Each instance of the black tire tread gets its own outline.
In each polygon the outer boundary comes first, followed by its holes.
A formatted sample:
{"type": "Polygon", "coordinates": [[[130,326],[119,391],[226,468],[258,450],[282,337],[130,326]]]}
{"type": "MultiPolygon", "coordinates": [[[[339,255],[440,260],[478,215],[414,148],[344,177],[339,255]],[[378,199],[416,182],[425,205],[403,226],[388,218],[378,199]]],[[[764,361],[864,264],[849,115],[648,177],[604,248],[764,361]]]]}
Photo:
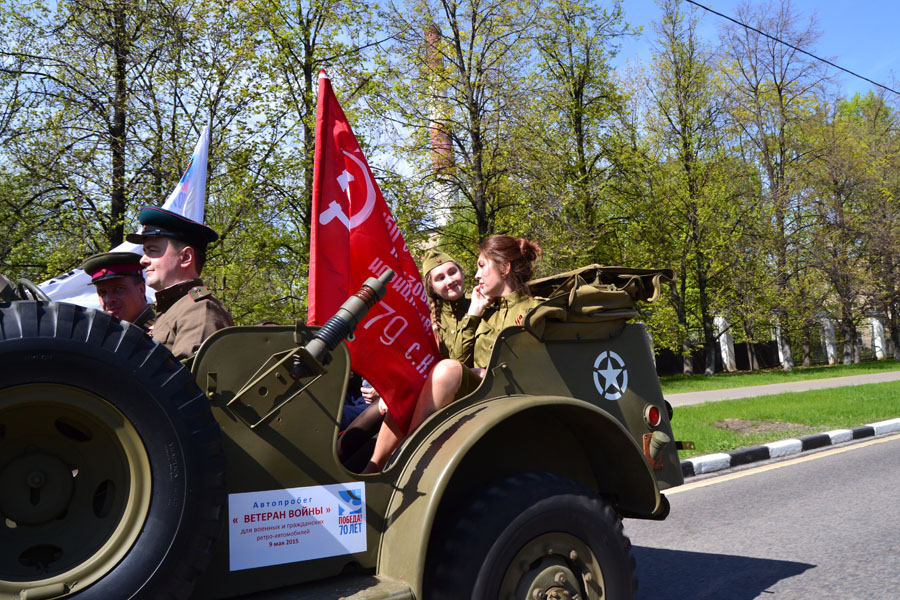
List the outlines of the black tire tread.
{"type": "Polygon", "coordinates": [[[636,594],[635,560],[631,550],[631,542],[624,532],[622,521],[611,504],[578,482],[552,473],[523,473],[501,479],[483,489],[464,509],[448,514],[438,523],[430,544],[425,583],[428,600],[457,600],[468,591],[459,589],[460,581],[474,581],[487,549],[473,540],[483,541],[488,548],[519,512],[551,496],[573,495],[590,504],[592,513],[611,534],[610,539],[617,546],[616,551],[627,557],[630,565],[632,596],[636,594]],[[495,515],[486,521],[483,515],[495,515]]]}
{"type": "MultiPolygon", "coordinates": [[[[41,344],[76,347],[88,345],[101,350],[109,360],[111,368],[127,368],[133,377],[148,388],[160,390],[163,396],[182,422],[191,439],[184,441],[198,467],[193,475],[194,500],[188,510],[194,512],[189,522],[187,538],[179,547],[185,550],[177,560],[166,559],[166,564],[154,575],[152,584],[133,592],[133,598],[146,598],[156,600],[187,600],[191,595],[193,584],[210,561],[213,543],[219,535],[226,498],[224,457],[219,427],[211,413],[208,401],[196,385],[189,371],[164,348],[148,337],[138,327],[101,312],[65,303],[28,301],[19,301],[0,306],[0,344],[27,345],[39,338],[41,344]]],[[[91,587],[75,595],[90,594],[91,587]]],[[[123,599],[128,591],[122,589],[123,599]]]]}

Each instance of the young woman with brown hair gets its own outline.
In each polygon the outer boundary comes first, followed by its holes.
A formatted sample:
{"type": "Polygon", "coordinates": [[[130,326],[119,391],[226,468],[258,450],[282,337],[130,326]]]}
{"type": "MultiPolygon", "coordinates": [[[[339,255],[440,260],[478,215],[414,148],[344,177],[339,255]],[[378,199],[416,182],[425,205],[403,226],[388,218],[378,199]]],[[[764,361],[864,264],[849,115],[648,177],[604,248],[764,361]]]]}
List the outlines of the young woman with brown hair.
{"type": "Polygon", "coordinates": [[[464,339],[464,332],[467,331],[469,300],[465,296],[465,280],[463,272],[458,263],[446,253],[431,249],[425,256],[423,263],[423,275],[426,294],[431,312],[431,321],[440,354],[443,358],[458,358],[463,351],[464,339]]]}

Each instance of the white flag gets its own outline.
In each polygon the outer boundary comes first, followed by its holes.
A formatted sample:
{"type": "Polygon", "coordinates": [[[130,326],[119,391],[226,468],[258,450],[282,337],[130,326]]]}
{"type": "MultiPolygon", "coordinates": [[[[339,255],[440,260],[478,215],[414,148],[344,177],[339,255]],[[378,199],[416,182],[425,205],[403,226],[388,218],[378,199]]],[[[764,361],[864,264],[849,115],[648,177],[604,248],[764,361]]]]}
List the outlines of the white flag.
{"type": "MultiPolygon", "coordinates": [[[[209,140],[209,127],[205,126],[196,145],[190,162],[183,176],[162,207],[177,213],[199,223],[204,223],[204,213],[209,140]]],[[[54,301],[61,301],[96,309],[100,309],[98,297],[89,276],[79,268],[41,283],[39,287],[54,301]]],[[[142,245],[137,245],[125,241],[109,252],[132,252],[143,255],[142,245]]],[[[155,301],[155,291],[147,287],[147,297],[150,302],[155,301]]]]}
{"type": "Polygon", "coordinates": [[[195,147],[190,163],[180,181],[161,208],[178,213],[198,223],[204,223],[204,213],[208,158],[209,136],[209,127],[205,126],[195,147]]]}

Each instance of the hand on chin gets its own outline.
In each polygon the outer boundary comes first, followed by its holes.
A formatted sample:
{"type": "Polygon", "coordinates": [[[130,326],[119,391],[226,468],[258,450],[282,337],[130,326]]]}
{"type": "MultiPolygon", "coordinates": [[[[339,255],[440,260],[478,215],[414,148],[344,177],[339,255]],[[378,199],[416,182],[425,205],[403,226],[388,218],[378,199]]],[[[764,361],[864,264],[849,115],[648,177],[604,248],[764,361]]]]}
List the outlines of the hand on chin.
{"type": "Polygon", "coordinates": [[[484,309],[497,299],[483,293],[483,286],[481,283],[473,289],[469,312],[470,315],[479,316],[483,313],[484,309]]]}

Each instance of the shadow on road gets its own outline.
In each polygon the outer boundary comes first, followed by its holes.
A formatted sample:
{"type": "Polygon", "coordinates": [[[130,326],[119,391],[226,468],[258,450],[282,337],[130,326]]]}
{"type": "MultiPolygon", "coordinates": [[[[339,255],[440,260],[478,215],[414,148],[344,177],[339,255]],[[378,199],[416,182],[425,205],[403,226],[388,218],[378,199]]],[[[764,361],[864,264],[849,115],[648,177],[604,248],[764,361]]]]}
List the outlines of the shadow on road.
{"type": "Polygon", "coordinates": [[[795,562],[753,558],[740,556],[680,551],[635,546],[632,550],[637,564],[638,590],[637,600],[752,600],[761,596],[765,597],[767,590],[780,581],[800,574],[817,565],[795,562]]]}

